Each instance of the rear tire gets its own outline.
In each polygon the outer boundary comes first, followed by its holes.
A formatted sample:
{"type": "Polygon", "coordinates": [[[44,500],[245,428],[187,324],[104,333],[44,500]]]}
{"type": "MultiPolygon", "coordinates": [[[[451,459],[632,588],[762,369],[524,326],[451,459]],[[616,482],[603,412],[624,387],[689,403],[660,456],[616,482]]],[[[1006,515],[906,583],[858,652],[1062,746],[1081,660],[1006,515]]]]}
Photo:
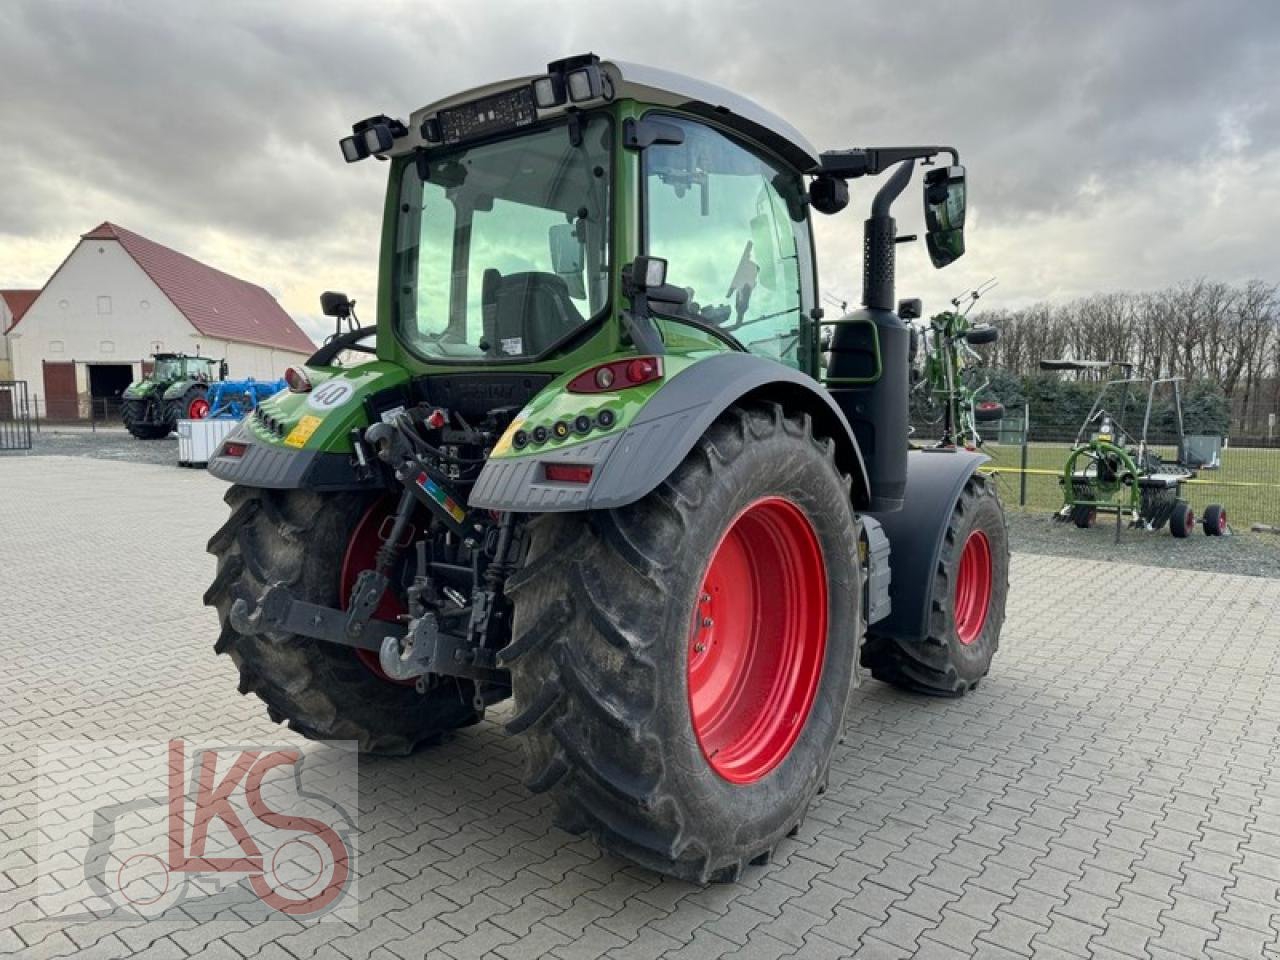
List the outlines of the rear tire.
{"type": "Polygon", "coordinates": [[[264,490],[236,485],[225,496],[233,514],[208,543],[208,552],[218,557],[218,572],[203,601],[217,609],[222,627],[214,652],[228,654],[240,672],[240,694],[255,693],[266,703],[270,717],[311,739],[357,740],[361,752],[401,756],[440,739],[443,733],[478,722],[481,715],[473,706],[474,688],[470,681],[445,679],[421,696],[411,687],[379,678],[362,663],[351,648],[290,634],[240,635],[227,618],[235,598],[254,602],[268,584],[283,583],[300,599],[327,606],[339,605],[341,568],[345,550],[370,501],[357,494],[322,495],[306,491],[264,490]]]}
{"type": "Polygon", "coordinates": [[[134,399],[123,401],[121,409],[122,420],[127,431],[134,437],[138,439],[161,439],[167,436],[171,429],[165,424],[156,424],[145,420],[148,405],[147,401],[134,399]]]}
{"type": "Polygon", "coordinates": [[[206,399],[208,388],[203,383],[190,386],[182,397],[169,400],[165,405],[165,412],[166,420],[170,428],[175,428],[179,419],[203,419],[208,415],[209,407],[206,399]]]}
{"type": "Polygon", "coordinates": [[[1190,504],[1183,500],[1176,500],[1169,521],[1170,531],[1173,537],[1180,539],[1188,537],[1195,527],[1195,518],[1193,509],[1190,504]]]}
{"type": "Polygon", "coordinates": [[[1006,520],[992,480],[977,473],[969,478],[950,516],[934,578],[932,608],[929,615],[929,635],[920,641],[880,635],[869,629],[862,651],[862,663],[879,680],[911,691],[942,696],[960,696],[976,686],[989,671],[1004,620],[1008,588],[1009,552],[1006,520]],[[972,605],[956,602],[970,594],[966,566],[966,551],[975,549],[979,537],[985,541],[989,588],[985,610],[980,613],[972,605]]]}
{"type": "Polygon", "coordinates": [[[1205,534],[1209,536],[1223,536],[1227,530],[1227,511],[1221,504],[1210,504],[1205,509],[1202,521],[1205,534]]]}
{"type": "MultiPolygon", "coordinates": [[[[836,469],[833,443],[813,437],[809,418],[785,417],[780,407],[732,409],[711,427],[671,477],[641,501],[615,510],[543,515],[531,522],[529,560],[507,585],[515,607],[513,641],[499,656],[511,672],[517,710],[507,729],[524,741],[531,790],[550,793],[562,828],[591,834],[602,846],[651,869],[701,883],[736,878],[746,864],[766,862],[779,842],[795,831],[826,782],[832,749],[841,733],[849,694],[856,681],[856,651],[860,628],[860,572],[854,562],[856,533],[846,478],[836,469]],[[748,554],[743,589],[762,587],[752,621],[777,629],[749,630],[751,638],[789,636],[789,616],[807,617],[808,637],[826,637],[821,657],[815,654],[805,710],[750,708],[753,718],[796,716],[782,746],[770,746],[773,765],[749,770],[745,782],[731,780],[740,770],[717,768],[726,754],[739,757],[739,742],[707,754],[694,696],[704,689],[698,659],[707,649],[697,628],[705,625],[703,602],[720,618],[735,605],[715,607],[708,568],[742,518],[765,501],[799,517],[820,550],[818,565],[826,579],[797,597],[787,581],[760,583],[766,550],[748,554]],[[825,620],[804,602],[821,593],[826,590],[825,620]]],[[[733,616],[720,619],[726,638],[733,616]]],[[[755,728],[743,724],[743,743],[755,728]]]]}

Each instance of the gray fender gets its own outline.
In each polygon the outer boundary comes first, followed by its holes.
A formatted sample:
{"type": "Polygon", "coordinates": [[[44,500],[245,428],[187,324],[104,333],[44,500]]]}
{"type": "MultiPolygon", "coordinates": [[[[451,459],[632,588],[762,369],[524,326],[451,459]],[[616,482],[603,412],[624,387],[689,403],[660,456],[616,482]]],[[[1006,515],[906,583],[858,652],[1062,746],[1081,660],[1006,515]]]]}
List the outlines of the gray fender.
{"type": "Polygon", "coordinates": [[[844,414],[818,382],[804,374],[769,359],[737,352],[718,355],[687,367],[656,392],[633,422],[618,434],[518,458],[487,463],[469,497],[469,506],[486,509],[522,512],[558,512],[615,508],[634,502],[651,492],[679,466],[696,442],[727,408],[743,400],[773,400],[810,413],[817,432],[835,441],[837,466],[852,477],[854,506],[866,505],[867,477],[862,457],[844,414]],[[590,484],[575,485],[545,482],[545,463],[591,464],[594,468],[590,484]]]}
{"type": "Polygon", "coordinates": [[[988,457],[984,454],[960,449],[920,449],[908,454],[908,471],[903,508],[892,512],[868,514],[878,521],[890,541],[891,611],[887,617],[874,625],[871,633],[908,640],[922,640],[927,634],[929,613],[933,600],[934,575],[941,554],[948,520],[967,480],[988,457]]]}

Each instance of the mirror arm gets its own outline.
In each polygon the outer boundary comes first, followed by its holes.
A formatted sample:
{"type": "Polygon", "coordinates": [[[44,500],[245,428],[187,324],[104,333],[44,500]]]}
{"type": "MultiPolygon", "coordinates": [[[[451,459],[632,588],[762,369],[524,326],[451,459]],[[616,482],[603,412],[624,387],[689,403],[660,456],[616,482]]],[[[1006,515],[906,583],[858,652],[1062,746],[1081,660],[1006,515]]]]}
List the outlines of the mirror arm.
{"type": "Polygon", "coordinates": [[[847,150],[822,152],[818,167],[810,172],[815,175],[827,174],[845,179],[849,179],[867,175],[878,175],[894,165],[906,160],[918,159],[928,161],[940,153],[946,153],[951,156],[953,166],[960,163],[958,150],[950,145],[921,146],[876,148],[858,148],[847,150]]]}

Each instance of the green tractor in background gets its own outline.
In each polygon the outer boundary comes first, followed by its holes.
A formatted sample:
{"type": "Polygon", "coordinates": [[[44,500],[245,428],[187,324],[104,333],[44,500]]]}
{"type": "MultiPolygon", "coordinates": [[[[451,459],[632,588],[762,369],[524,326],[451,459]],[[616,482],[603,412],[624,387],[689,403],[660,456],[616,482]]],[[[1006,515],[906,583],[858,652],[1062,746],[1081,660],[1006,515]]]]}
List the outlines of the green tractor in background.
{"type": "Polygon", "coordinates": [[[202,419],[208,415],[209,407],[206,397],[210,383],[217,379],[226,379],[227,362],[208,357],[171,353],[155,353],[152,360],[152,369],[141,379],[130,384],[122,394],[121,420],[131,435],[139,439],[160,439],[166,437],[174,430],[179,419],[202,419]]]}
{"type": "Polygon", "coordinates": [[[822,790],[862,666],[887,683],[934,695],[961,696],[987,674],[1004,619],[1009,566],[1006,523],[993,483],[975,471],[985,456],[962,449],[908,449],[909,330],[894,310],[895,201],[922,160],[928,253],[939,268],[963,254],[964,171],[954,147],[930,146],[817,152],[789,123],[735,94],[677,74],[585,55],[554,62],[544,72],[445,98],[399,121],[381,115],[358,123],[340,145],[349,163],[373,156],[389,161],[376,326],[358,327],[341,293],[321,298],[340,332],[223,441],[208,470],[229,483],[230,518],[209,542],[218,570],[205,598],[222,622],[215,650],[228,654],[272,718],[309,737],[355,740],[368,753],[405,754],[480,720],[488,706],[514,698],[505,726],[524,745],[530,788],[552,796],[558,823],[650,868],[701,882],[735,877],[793,834],[822,790]],[[864,308],[828,319],[820,308],[810,219],[848,206],[850,180],[887,173],[865,222],[864,308]],[[363,344],[369,362],[338,367],[337,357],[363,344]]]}

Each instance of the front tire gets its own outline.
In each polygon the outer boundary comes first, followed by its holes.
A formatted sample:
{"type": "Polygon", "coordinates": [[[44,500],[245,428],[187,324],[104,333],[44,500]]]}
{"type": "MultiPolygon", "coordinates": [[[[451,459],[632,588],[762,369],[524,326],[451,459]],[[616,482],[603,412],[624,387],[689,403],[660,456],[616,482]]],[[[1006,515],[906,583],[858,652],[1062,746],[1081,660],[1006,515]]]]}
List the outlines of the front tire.
{"type": "Polygon", "coordinates": [[[130,399],[122,403],[121,412],[122,420],[128,432],[137,439],[161,439],[167,436],[170,431],[168,425],[149,422],[145,420],[148,407],[148,402],[144,400],[130,399]]]}
{"type": "Polygon", "coordinates": [[[746,864],[766,861],[780,841],[795,831],[823,786],[856,675],[861,587],[848,482],[836,468],[831,441],[815,439],[808,418],[786,417],[780,407],[732,409],[712,426],[673,475],[643,500],[618,510],[546,515],[532,522],[528,562],[507,585],[515,606],[513,641],[500,656],[512,675],[516,712],[507,729],[524,740],[531,790],[551,794],[560,826],[593,835],[602,846],[655,870],[698,882],[736,878],[746,864]],[[742,664],[761,658],[767,669],[713,669],[717,648],[742,664]],[[801,677],[798,687],[774,681],[781,674],[801,677]]]}
{"type": "Polygon", "coordinates": [[[1006,520],[992,479],[976,473],[967,480],[949,519],[934,577],[932,606],[928,619],[928,635],[922,639],[894,637],[869,631],[862,650],[862,663],[879,680],[915,692],[943,696],[961,696],[976,686],[988,674],[1004,620],[1008,588],[1009,550],[1006,520]]]}
{"type": "Polygon", "coordinates": [[[240,635],[229,623],[229,609],[237,597],[253,603],[268,584],[283,583],[300,599],[326,606],[340,606],[343,558],[369,504],[368,498],[355,494],[318,494],[307,491],[264,490],[236,485],[225,496],[233,514],[208,543],[208,552],[218,557],[218,572],[203,601],[217,608],[222,629],[214,652],[228,654],[240,672],[240,694],[255,693],[266,703],[270,718],[313,740],[356,740],[361,752],[401,756],[440,739],[444,733],[479,721],[471,681],[442,679],[423,694],[377,675],[349,648],[291,634],[240,635]]]}

